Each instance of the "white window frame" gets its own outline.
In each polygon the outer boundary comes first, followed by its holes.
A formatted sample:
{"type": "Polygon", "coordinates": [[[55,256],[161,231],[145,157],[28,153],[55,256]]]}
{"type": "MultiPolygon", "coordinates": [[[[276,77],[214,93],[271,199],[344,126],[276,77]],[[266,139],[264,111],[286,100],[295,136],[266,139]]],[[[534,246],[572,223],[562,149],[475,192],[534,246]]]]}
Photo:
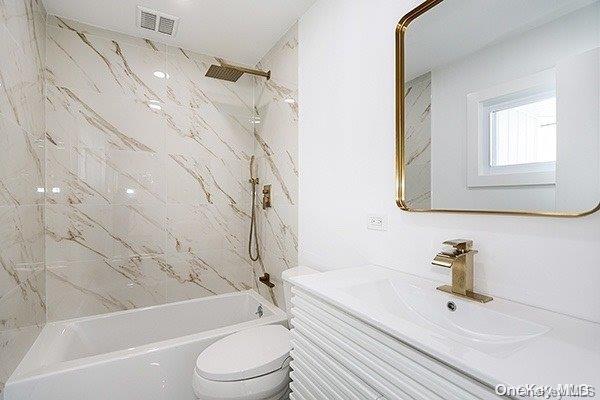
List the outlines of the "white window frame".
{"type": "Polygon", "coordinates": [[[555,95],[555,71],[551,69],[472,93],[467,94],[467,187],[550,185],[555,185],[555,162],[545,162],[503,166],[491,166],[490,136],[490,114],[495,111],[517,106],[555,95]]]}

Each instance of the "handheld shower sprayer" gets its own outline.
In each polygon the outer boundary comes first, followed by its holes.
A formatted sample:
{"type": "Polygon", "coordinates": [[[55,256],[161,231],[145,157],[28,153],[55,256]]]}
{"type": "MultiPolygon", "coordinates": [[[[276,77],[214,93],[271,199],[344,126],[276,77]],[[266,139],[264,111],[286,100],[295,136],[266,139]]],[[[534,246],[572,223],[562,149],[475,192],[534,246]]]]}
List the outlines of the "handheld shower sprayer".
{"type": "Polygon", "coordinates": [[[257,229],[255,200],[256,196],[256,188],[259,183],[259,178],[255,176],[255,170],[254,166],[255,160],[255,156],[252,154],[250,162],[250,177],[249,181],[252,186],[251,218],[249,238],[248,247],[248,251],[251,261],[257,261],[260,257],[257,229]],[[255,249],[255,253],[253,256],[252,246],[252,242],[254,238],[255,249]]]}

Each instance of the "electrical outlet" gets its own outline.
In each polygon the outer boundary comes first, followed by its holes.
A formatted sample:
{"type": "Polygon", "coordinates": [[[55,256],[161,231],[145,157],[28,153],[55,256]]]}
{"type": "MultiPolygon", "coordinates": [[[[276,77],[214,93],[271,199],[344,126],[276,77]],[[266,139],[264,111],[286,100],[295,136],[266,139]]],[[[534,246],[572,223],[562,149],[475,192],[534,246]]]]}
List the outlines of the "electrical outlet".
{"type": "Polygon", "coordinates": [[[387,216],[385,215],[373,214],[369,214],[368,216],[367,225],[367,229],[374,230],[383,231],[387,231],[387,216]]]}

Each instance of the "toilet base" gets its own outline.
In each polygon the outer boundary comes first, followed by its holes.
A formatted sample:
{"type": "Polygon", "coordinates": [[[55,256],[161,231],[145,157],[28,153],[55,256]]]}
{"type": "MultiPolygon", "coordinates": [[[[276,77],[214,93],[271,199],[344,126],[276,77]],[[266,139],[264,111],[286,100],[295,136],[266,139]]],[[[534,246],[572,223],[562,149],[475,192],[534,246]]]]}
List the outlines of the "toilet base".
{"type": "Polygon", "coordinates": [[[287,386],[289,387],[284,388],[281,392],[265,400],[288,400],[290,392],[289,385],[287,386]]]}
{"type": "Polygon", "coordinates": [[[287,399],[289,395],[289,367],[287,363],[284,367],[269,374],[258,377],[245,380],[235,381],[212,381],[202,377],[194,372],[193,387],[195,395],[198,400],[280,400],[287,399]]]}

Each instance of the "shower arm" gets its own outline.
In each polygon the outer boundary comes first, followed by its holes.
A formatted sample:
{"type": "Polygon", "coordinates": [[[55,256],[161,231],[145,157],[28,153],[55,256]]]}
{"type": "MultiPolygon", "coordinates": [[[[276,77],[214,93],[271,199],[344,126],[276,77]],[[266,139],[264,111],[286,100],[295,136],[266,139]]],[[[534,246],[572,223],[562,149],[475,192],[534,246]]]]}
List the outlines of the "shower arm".
{"type": "Polygon", "coordinates": [[[269,80],[271,75],[271,71],[265,71],[254,69],[246,68],[241,66],[237,66],[229,64],[223,61],[220,61],[221,66],[227,68],[235,69],[242,72],[250,74],[264,77],[268,80],[269,80]]]}

